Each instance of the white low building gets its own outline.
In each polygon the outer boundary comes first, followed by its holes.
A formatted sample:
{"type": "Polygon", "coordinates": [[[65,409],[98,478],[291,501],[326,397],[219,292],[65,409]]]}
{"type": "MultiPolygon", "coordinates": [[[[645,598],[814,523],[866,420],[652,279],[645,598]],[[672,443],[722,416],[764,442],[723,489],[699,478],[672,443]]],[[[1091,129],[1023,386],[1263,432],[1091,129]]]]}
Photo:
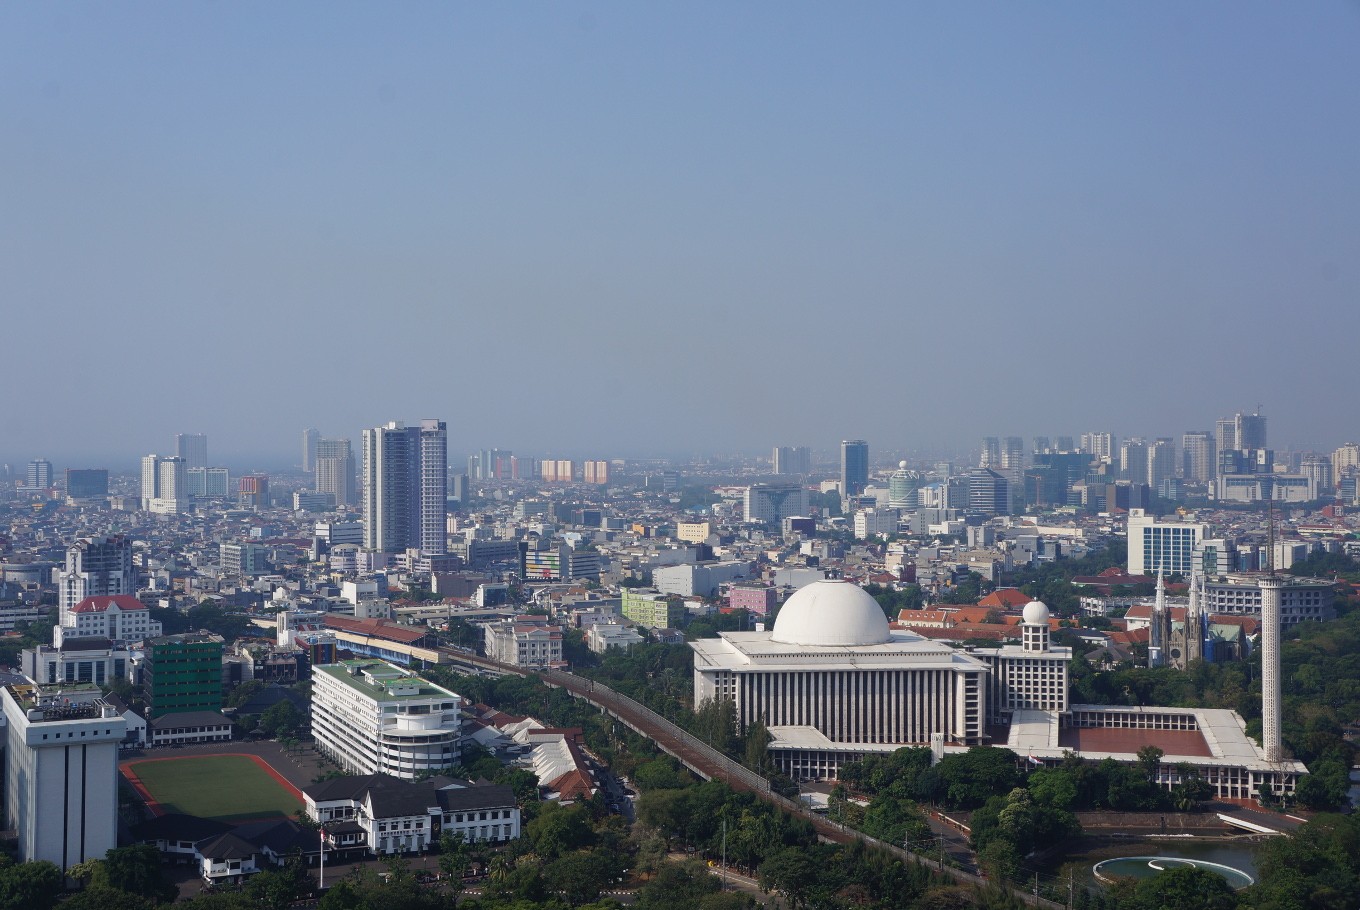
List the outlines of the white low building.
{"type": "Polygon", "coordinates": [[[385,774],[408,780],[456,764],[461,758],[461,699],[457,694],[410,674],[407,670],[379,660],[352,660],[313,668],[312,728],[318,749],[351,774],[385,774]]]}
{"type": "Polygon", "coordinates": [[[114,642],[133,643],[160,636],[162,632],[161,623],[150,618],[149,608],[132,595],[88,596],[68,610],[68,625],[55,627],[54,644],[60,648],[63,638],[107,638],[114,642]]]}
{"type": "Polygon", "coordinates": [[[587,647],[594,653],[602,654],[611,648],[619,648],[625,650],[643,642],[642,637],[636,630],[618,623],[599,623],[589,626],[586,636],[587,647]]]}
{"type": "Polygon", "coordinates": [[[505,621],[489,623],[484,628],[485,653],[489,658],[520,667],[546,668],[561,665],[563,661],[561,630],[547,621],[546,617],[534,615],[521,615],[505,621]]]}

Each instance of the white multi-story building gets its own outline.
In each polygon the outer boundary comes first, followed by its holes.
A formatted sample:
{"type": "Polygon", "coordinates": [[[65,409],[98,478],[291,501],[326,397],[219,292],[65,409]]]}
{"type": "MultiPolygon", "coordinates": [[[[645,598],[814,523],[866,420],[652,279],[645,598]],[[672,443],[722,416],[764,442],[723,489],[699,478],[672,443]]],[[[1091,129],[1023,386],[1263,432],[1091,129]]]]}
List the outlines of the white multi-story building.
{"type": "Polygon", "coordinates": [[[973,652],[990,666],[988,701],[989,716],[997,721],[1021,710],[1035,710],[1061,713],[1068,711],[1069,669],[1072,653],[1070,648],[1050,646],[1049,610],[1042,602],[1032,601],[1023,610],[1021,627],[1022,645],[1008,645],[995,649],[984,649],[973,652]]]}
{"type": "MultiPolygon", "coordinates": [[[[1283,628],[1307,621],[1324,621],[1335,617],[1335,584],[1330,580],[1297,576],[1280,576],[1280,621],[1283,628]]],[[[1203,611],[1210,613],[1262,617],[1262,597],[1259,573],[1228,573],[1222,576],[1205,578],[1203,611]]]]}
{"type": "Polygon", "coordinates": [[[459,762],[461,753],[460,696],[411,674],[406,670],[382,661],[352,660],[313,668],[312,727],[318,749],[350,773],[387,775],[410,780],[428,771],[437,771],[459,762]]]}
{"type": "Polygon", "coordinates": [[[133,595],[138,589],[136,572],[133,566],[131,540],[121,535],[81,538],[67,549],[65,568],[58,575],[59,626],[71,625],[70,610],[90,596],[133,595]]]}
{"type": "Polygon", "coordinates": [[[364,524],[359,521],[332,521],[330,522],[316,522],[314,529],[314,536],[323,539],[327,545],[333,547],[343,544],[354,544],[362,546],[364,538],[364,524]]]}
{"type": "Polygon", "coordinates": [[[1192,569],[1194,548],[1201,539],[1209,536],[1209,526],[1203,523],[1159,521],[1141,509],[1130,509],[1127,520],[1128,542],[1128,572],[1131,576],[1160,573],[1189,575],[1192,569]]]}
{"type": "Polygon", "coordinates": [[[603,622],[589,625],[586,635],[586,645],[593,653],[602,654],[612,648],[619,648],[625,650],[643,642],[643,638],[636,630],[618,623],[603,622]]]}
{"type": "Polygon", "coordinates": [[[777,528],[785,518],[808,515],[809,503],[807,490],[799,483],[790,483],[753,484],[745,490],[743,520],[749,523],[759,523],[777,528]]]}
{"type": "Polygon", "coordinates": [[[486,655],[491,659],[522,667],[544,668],[559,665],[563,662],[561,630],[548,622],[546,617],[534,615],[521,615],[509,620],[487,624],[484,628],[484,643],[486,655]]]}
{"type": "Polygon", "coordinates": [[[262,545],[250,543],[221,543],[219,547],[220,565],[224,576],[240,578],[266,573],[269,569],[267,558],[269,549],[262,545]]]}
{"type": "Polygon", "coordinates": [[[657,590],[664,594],[677,594],[684,597],[700,596],[705,597],[716,596],[721,585],[754,577],[756,573],[753,563],[737,560],[721,561],[658,567],[653,570],[653,583],[657,590]]]}
{"type": "Polygon", "coordinates": [[[105,638],[118,643],[135,643],[162,635],[161,622],[150,619],[150,609],[133,595],[89,596],[73,607],[68,613],[70,621],[54,629],[54,643],[58,648],[66,638],[105,638]]]}
{"type": "Polygon", "coordinates": [[[894,508],[886,509],[877,509],[871,508],[857,511],[854,516],[854,534],[856,538],[862,540],[882,534],[892,534],[896,532],[901,512],[894,508]]]}
{"type": "Polygon", "coordinates": [[[1283,502],[1306,502],[1318,498],[1319,492],[1316,476],[1312,474],[1281,474],[1226,474],[1218,477],[1215,490],[1216,498],[1223,501],[1254,502],[1272,499],[1283,502]]]}
{"type": "Polygon", "coordinates": [[[5,723],[5,788],[4,809],[6,826],[17,832],[20,862],[46,860],[65,870],[85,860],[100,859],[117,845],[118,802],[117,765],[119,744],[126,734],[126,723],[115,708],[98,699],[73,704],[69,685],[58,691],[30,685],[8,685],[0,693],[5,723]]]}

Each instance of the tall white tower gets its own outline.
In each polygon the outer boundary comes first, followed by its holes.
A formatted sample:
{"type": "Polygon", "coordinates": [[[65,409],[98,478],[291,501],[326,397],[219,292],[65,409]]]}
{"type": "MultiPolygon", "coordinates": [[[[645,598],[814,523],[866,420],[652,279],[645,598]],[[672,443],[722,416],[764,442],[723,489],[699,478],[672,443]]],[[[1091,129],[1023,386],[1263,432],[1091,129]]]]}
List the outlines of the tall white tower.
{"type": "Polygon", "coordinates": [[[1283,581],[1273,574],[1260,579],[1262,638],[1262,708],[1263,728],[1262,743],[1266,761],[1274,762],[1283,761],[1283,750],[1281,738],[1281,695],[1280,662],[1281,606],[1283,581]]]}

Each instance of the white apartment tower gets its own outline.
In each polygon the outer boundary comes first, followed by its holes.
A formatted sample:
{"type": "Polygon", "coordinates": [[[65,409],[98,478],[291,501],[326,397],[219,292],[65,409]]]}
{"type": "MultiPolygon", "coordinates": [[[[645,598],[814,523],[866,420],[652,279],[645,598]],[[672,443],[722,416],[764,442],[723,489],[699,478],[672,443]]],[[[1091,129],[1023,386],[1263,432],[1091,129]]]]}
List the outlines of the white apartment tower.
{"type": "Polygon", "coordinates": [[[352,506],[355,501],[355,463],[350,440],[346,438],[317,440],[313,461],[315,490],[319,493],[333,494],[337,506],[352,506]]]}
{"type": "Polygon", "coordinates": [[[395,422],[363,431],[362,495],[365,530],[364,548],[391,553],[417,548],[429,555],[441,555],[447,552],[445,540],[445,501],[447,485],[447,431],[445,422],[425,419],[418,428],[395,422]]]}

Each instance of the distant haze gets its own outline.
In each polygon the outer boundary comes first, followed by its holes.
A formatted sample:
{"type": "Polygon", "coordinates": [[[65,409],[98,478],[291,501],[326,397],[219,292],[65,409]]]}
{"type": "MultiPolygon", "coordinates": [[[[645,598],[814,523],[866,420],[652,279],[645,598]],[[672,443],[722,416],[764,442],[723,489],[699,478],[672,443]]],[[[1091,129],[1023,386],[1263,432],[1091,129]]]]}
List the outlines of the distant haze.
{"type": "Polygon", "coordinates": [[[213,461],[297,464],[302,428],[348,436],[387,420],[447,419],[451,451],[500,448],[604,457],[834,445],[842,438],[865,437],[874,451],[972,449],[980,435],[1180,434],[1261,404],[1274,446],[1330,448],[1360,434],[1353,351],[1360,331],[1360,7],[1353,3],[924,4],[346,3],[0,4],[0,289],[5,387],[0,459],[132,465],[140,453],[170,451],[175,432],[207,432],[213,461]]]}

